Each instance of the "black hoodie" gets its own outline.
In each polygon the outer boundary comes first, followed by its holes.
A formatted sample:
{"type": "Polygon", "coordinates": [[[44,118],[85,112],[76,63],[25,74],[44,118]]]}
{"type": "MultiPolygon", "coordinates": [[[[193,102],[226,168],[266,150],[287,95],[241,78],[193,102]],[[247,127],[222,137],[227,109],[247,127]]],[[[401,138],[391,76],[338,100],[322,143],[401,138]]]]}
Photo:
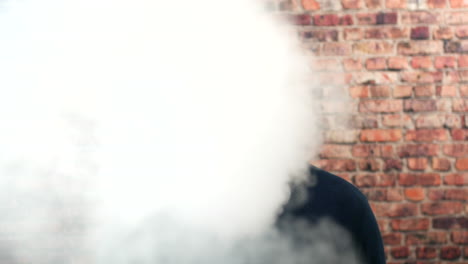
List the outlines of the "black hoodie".
{"type": "Polygon", "coordinates": [[[375,217],[369,205],[366,197],[354,186],[340,177],[314,167],[310,168],[311,179],[315,184],[292,189],[291,200],[285,207],[283,213],[280,215],[279,220],[288,218],[290,219],[305,220],[311,224],[315,223],[320,219],[325,217],[330,218],[350,232],[356,248],[366,264],[385,264],[385,257],[382,239],[375,217]],[[297,204],[297,196],[303,196],[305,200],[297,204]],[[301,190],[307,195],[300,195],[301,190]]]}

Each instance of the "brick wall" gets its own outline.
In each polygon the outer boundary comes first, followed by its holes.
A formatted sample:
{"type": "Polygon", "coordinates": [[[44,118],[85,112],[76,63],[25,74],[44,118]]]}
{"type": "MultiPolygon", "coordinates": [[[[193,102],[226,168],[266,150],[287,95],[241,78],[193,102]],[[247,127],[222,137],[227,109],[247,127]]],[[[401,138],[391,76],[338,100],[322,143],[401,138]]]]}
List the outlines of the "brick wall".
{"type": "Polygon", "coordinates": [[[316,69],[316,79],[321,80],[323,87],[322,91],[325,133],[325,141],[318,160],[314,164],[341,176],[359,187],[367,196],[378,219],[385,245],[388,263],[468,263],[468,0],[296,0],[292,1],[267,1],[268,8],[288,18],[295,25],[304,46],[310,53],[316,69]],[[327,89],[339,87],[352,98],[347,107],[333,100],[333,93],[326,94],[327,89]]]}

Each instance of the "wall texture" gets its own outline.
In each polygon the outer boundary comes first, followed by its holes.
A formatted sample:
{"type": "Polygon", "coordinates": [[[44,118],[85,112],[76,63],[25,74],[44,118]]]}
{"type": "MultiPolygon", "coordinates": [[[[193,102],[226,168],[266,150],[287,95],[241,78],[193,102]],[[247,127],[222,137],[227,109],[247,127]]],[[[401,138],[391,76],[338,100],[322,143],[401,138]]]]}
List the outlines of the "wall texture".
{"type": "Polygon", "coordinates": [[[286,16],[296,26],[304,47],[312,54],[310,63],[314,63],[317,73],[315,77],[321,81],[324,88],[322,92],[325,132],[324,136],[325,142],[318,158],[314,164],[343,177],[357,186],[366,194],[377,217],[383,235],[388,263],[468,263],[468,0],[295,0],[297,1],[267,2],[267,7],[282,16],[286,16]],[[348,93],[352,100],[347,103],[333,101],[334,94],[326,91],[336,86],[335,92],[348,93]]]}

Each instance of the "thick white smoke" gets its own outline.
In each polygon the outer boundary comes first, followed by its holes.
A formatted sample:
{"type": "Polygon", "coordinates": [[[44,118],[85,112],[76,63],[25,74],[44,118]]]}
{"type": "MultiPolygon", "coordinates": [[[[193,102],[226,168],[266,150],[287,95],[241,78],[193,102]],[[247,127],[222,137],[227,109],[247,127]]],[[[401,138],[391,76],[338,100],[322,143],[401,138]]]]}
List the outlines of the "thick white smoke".
{"type": "Polygon", "coordinates": [[[312,97],[314,85],[304,82],[310,72],[291,35],[281,26],[249,1],[202,0],[198,1],[49,0],[37,1],[4,1],[0,14],[0,122],[1,218],[0,223],[2,258],[10,258],[11,262],[60,263],[200,263],[223,259],[224,263],[244,263],[247,255],[261,263],[273,251],[292,255],[292,241],[282,239],[271,229],[278,211],[288,195],[287,183],[293,175],[301,176],[319,142],[318,114],[312,97]],[[235,250],[237,244],[250,245],[249,250],[235,250]]]}

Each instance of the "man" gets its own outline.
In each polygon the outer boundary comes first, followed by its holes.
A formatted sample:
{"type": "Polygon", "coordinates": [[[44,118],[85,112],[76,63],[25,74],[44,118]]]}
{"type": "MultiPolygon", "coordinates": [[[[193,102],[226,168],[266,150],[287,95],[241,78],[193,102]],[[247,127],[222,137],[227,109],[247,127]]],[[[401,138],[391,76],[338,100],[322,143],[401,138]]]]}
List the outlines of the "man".
{"type": "Polygon", "coordinates": [[[314,167],[310,167],[311,181],[308,185],[294,186],[292,189],[291,198],[279,218],[280,227],[283,219],[303,220],[313,225],[317,223],[321,219],[331,219],[350,233],[354,245],[362,259],[367,264],[385,264],[385,257],[383,245],[380,232],[375,218],[365,196],[354,186],[338,176],[332,174],[314,167]]]}

